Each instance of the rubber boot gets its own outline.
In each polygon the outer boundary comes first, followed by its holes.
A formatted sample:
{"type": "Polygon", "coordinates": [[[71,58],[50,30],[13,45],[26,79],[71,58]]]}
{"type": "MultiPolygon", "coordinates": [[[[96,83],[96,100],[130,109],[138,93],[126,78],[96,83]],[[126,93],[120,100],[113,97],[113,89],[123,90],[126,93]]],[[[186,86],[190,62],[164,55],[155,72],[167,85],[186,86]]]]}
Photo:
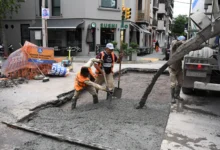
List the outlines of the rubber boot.
{"type": "Polygon", "coordinates": [[[107,92],[107,96],[106,100],[110,100],[109,99],[111,100],[112,99],[113,91],[109,91],[107,92]]]}
{"type": "Polygon", "coordinates": [[[184,99],[180,97],[181,87],[179,84],[178,87],[177,85],[175,91],[177,102],[177,111],[179,112],[183,112],[183,105],[184,99]]]}
{"type": "Polygon", "coordinates": [[[181,87],[179,84],[177,87],[176,85],[175,92],[175,98],[181,101],[184,101],[184,99],[180,97],[181,87]]]}
{"type": "Polygon", "coordinates": [[[175,94],[175,88],[171,88],[171,103],[174,104],[176,103],[175,94]]]}
{"type": "Polygon", "coordinates": [[[72,107],[71,108],[72,110],[76,108],[77,99],[78,98],[74,97],[72,99],[72,107]]]}
{"type": "Polygon", "coordinates": [[[97,95],[93,95],[93,103],[96,104],[100,101],[98,101],[98,96],[97,95]]]}

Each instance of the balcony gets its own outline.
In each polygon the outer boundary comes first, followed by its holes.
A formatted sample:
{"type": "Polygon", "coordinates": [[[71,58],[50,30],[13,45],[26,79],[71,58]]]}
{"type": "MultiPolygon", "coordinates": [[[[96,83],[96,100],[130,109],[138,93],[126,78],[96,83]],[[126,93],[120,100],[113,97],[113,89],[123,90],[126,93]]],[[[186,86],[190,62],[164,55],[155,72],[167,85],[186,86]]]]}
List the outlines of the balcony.
{"type": "Polygon", "coordinates": [[[164,31],[166,30],[165,23],[165,21],[163,20],[158,20],[157,29],[157,30],[164,31]]]}
{"type": "Polygon", "coordinates": [[[153,3],[154,1],[153,5],[153,9],[154,11],[158,11],[159,7],[159,3],[158,0],[154,0],[153,3]]]}
{"type": "Polygon", "coordinates": [[[144,22],[149,24],[150,22],[150,16],[146,16],[148,15],[144,12],[146,11],[140,10],[138,11],[137,12],[136,22],[144,22]]]}
{"type": "Polygon", "coordinates": [[[165,3],[159,3],[159,7],[158,14],[166,14],[165,5],[165,3]]]}
{"type": "Polygon", "coordinates": [[[156,19],[153,19],[152,24],[152,28],[155,29],[157,28],[158,22],[156,19]]]}

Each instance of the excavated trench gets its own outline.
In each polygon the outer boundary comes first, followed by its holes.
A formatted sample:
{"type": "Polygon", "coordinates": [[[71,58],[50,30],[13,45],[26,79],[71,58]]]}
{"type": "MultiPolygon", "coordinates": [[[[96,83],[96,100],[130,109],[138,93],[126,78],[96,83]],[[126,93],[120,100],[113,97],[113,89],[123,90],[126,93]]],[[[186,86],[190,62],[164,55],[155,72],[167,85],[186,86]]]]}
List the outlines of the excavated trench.
{"type": "MultiPolygon", "coordinates": [[[[136,150],[144,150],[148,149],[159,150],[164,134],[165,129],[170,111],[170,102],[169,79],[168,74],[161,75],[148,98],[146,106],[142,109],[135,109],[135,105],[138,103],[146,88],[150,82],[153,76],[153,73],[147,73],[144,71],[139,70],[138,73],[133,71],[129,71],[124,74],[121,79],[121,87],[123,90],[122,99],[113,98],[110,104],[106,99],[106,93],[99,91],[99,104],[92,104],[92,97],[88,92],[84,92],[80,97],[75,110],[71,111],[70,109],[71,103],[68,102],[59,107],[51,107],[40,110],[34,115],[23,121],[21,123],[33,128],[74,138],[86,143],[96,143],[113,149],[136,150]]],[[[41,136],[37,136],[37,138],[29,141],[20,146],[18,149],[26,150],[31,149],[36,150],[51,149],[55,150],[66,149],[92,149],[77,145],[55,140],[41,136]]],[[[117,80],[115,80],[115,85],[117,85],[117,80]]]]}

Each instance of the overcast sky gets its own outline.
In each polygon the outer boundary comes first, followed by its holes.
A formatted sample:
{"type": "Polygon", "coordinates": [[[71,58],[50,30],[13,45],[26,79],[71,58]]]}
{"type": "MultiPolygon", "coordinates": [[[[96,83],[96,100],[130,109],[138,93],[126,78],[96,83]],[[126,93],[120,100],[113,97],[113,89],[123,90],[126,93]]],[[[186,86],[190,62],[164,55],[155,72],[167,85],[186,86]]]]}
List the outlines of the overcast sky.
{"type": "MultiPolygon", "coordinates": [[[[189,6],[190,0],[174,0],[174,11],[173,9],[174,13],[174,17],[177,17],[179,14],[184,15],[188,15],[189,13],[189,8],[190,4],[189,6]],[[184,3],[179,3],[182,2],[184,3]],[[189,4],[186,4],[187,3],[189,4]]],[[[193,3],[193,0],[192,1],[193,3]]]]}

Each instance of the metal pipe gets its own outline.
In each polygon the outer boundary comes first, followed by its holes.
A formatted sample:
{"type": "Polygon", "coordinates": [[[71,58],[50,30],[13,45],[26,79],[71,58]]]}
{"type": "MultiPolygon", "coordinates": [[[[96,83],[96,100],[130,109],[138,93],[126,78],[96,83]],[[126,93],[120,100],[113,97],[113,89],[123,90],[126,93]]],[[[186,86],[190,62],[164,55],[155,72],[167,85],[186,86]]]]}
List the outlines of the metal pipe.
{"type": "MultiPolygon", "coordinates": [[[[47,21],[45,18],[44,20],[42,16],[42,30],[43,42],[43,47],[47,47],[47,32],[46,29],[47,31],[46,25],[46,21],[47,21]]],[[[43,15],[42,10],[44,7],[45,9],[45,0],[42,0],[42,4],[41,9],[42,7],[41,12],[41,16],[43,15]]]]}
{"type": "Polygon", "coordinates": [[[188,21],[188,27],[187,40],[190,38],[190,17],[192,4],[192,0],[190,0],[189,14],[188,21]]]}

